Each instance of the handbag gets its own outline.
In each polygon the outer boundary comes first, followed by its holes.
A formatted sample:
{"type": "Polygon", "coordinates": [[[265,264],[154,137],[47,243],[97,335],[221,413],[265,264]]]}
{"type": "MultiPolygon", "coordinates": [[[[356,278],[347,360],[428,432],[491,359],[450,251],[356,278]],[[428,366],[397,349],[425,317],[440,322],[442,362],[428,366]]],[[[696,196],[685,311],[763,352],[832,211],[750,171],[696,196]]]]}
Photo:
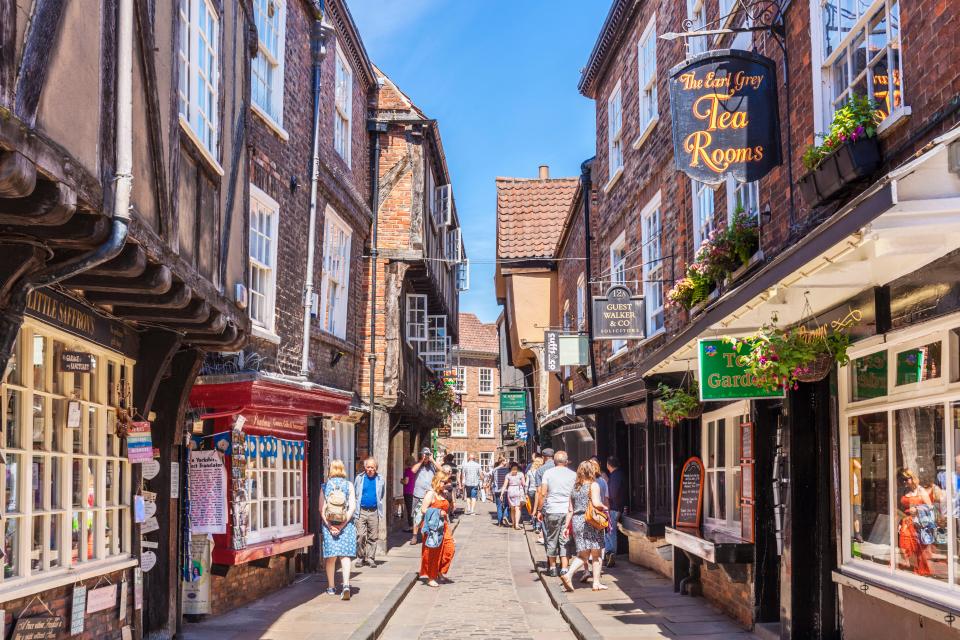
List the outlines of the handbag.
{"type": "Polygon", "coordinates": [[[607,530],[610,524],[609,517],[607,513],[594,507],[592,499],[588,499],[585,515],[585,522],[594,528],[603,531],[607,530]]]}

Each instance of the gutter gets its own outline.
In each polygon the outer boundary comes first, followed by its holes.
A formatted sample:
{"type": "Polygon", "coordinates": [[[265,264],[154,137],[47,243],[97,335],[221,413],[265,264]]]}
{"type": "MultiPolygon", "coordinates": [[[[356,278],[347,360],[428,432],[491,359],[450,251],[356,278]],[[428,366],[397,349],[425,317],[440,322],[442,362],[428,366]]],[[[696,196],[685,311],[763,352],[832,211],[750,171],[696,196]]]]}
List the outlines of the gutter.
{"type": "Polygon", "coordinates": [[[388,124],[383,121],[371,119],[367,122],[372,141],[371,154],[371,201],[372,225],[369,258],[371,278],[370,291],[370,351],[368,356],[369,368],[369,418],[367,427],[368,431],[368,455],[372,456],[375,450],[375,433],[374,424],[376,391],[375,386],[375,378],[377,358],[376,349],[376,326],[378,313],[377,296],[377,271],[379,256],[378,242],[379,202],[380,197],[379,182],[379,166],[381,153],[380,134],[388,131],[388,124]]]}

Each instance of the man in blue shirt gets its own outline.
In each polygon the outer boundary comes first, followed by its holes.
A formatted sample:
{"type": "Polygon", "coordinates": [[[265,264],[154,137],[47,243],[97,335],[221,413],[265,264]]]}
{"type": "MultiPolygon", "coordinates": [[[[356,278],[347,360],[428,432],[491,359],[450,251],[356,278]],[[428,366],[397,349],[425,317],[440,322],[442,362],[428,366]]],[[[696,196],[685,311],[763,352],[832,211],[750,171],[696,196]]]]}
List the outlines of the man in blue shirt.
{"type": "Polygon", "coordinates": [[[609,516],[611,527],[605,534],[605,561],[607,567],[613,567],[615,563],[615,557],[617,552],[618,530],[618,522],[625,506],[627,485],[623,470],[620,467],[620,462],[616,456],[610,456],[607,460],[609,504],[609,516]]]}
{"type": "Polygon", "coordinates": [[[358,474],[354,481],[354,488],[359,504],[356,517],[357,543],[357,558],[354,566],[358,568],[366,565],[376,569],[375,557],[379,535],[380,520],[385,517],[386,510],[385,503],[385,480],[378,472],[378,464],[375,458],[371,457],[364,460],[364,473],[358,474]]]}

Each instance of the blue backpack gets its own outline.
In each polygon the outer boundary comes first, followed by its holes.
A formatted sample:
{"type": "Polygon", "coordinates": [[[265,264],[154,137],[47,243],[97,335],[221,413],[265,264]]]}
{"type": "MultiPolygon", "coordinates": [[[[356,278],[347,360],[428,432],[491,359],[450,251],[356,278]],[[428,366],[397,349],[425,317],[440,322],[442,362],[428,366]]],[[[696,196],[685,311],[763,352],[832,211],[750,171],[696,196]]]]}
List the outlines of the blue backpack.
{"type": "Polygon", "coordinates": [[[916,514],[914,517],[914,522],[921,544],[927,545],[934,544],[937,538],[936,513],[932,505],[921,504],[916,507],[916,514]]]}
{"type": "Polygon", "coordinates": [[[440,509],[436,508],[429,508],[424,517],[423,524],[424,545],[428,548],[437,548],[441,546],[443,540],[444,524],[440,509]]]}

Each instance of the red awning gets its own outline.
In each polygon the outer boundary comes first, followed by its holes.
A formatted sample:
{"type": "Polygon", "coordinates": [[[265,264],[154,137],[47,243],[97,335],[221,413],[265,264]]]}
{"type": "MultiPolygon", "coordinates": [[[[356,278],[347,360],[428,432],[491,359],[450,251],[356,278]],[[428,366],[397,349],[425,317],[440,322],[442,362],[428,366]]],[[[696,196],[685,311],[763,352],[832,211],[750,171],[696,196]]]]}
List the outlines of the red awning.
{"type": "Polygon", "coordinates": [[[275,379],[267,379],[262,377],[231,380],[219,376],[215,382],[199,381],[191,389],[190,402],[193,407],[201,407],[214,411],[226,409],[275,415],[293,416],[348,415],[353,393],[322,387],[317,385],[307,386],[275,379]]]}

